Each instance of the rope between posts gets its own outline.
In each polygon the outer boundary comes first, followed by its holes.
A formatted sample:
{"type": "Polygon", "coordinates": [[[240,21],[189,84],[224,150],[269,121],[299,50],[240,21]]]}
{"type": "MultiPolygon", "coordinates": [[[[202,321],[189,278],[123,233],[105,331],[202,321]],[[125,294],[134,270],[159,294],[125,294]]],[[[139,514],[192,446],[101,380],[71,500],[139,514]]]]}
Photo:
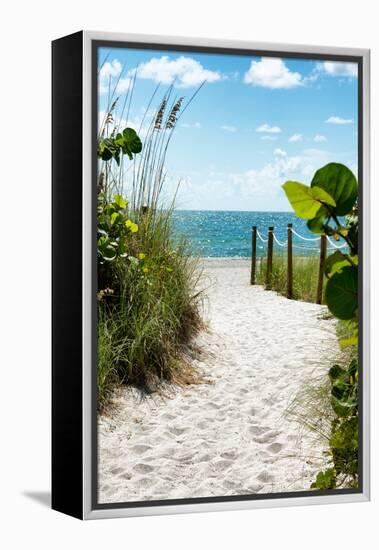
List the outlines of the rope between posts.
{"type": "MultiPolygon", "coordinates": [[[[291,229],[292,233],[301,239],[305,241],[312,242],[318,241],[322,238],[320,236],[312,238],[302,236],[302,235],[292,228],[291,229]]],[[[347,247],[348,245],[345,243],[339,246],[334,243],[332,239],[328,236],[326,236],[328,241],[333,248],[339,250],[347,247]]],[[[288,240],[282,242],[276,237],[275,232],[272,232],[274,240],[278,246],[284,247],[288,244],[288,240]]],[[[315,247],[305,247],[292,243],[292,247],[304,250],[319,250],[315,247]]],[[[259,231],[257,228],[256,233],[257,237],[265,244],[269,243],[267,238],[266,240],[259,231]]]]}
{"type": "Polygon", "coordinates": [[[264,239],[260,233],[258,229],[257,228],[256,233],[258,237],[262,242],[267,243],[268,241],[268,239],[264,239]]]}
{"type": "Polygon", "coordinates": [[[327,239],[329,243],[333,246],[333,248],[337,249],[337,250],[345,248],[348,246],[347,243],[345,243],[340,246],[336,245],[330,238],[331,237],[327,236],[327,239]]]}
{"type": "Polygon", "coordinates": [[[291,229],[292,233],[298,237],[299,238],[306,241],[316,241],[320,240],[321,236],[312,238],[306,237],[305,237],[296,232],[292,227],[291,229]]]}
{"type": "MultiPolygon", "coordinates": [[[[275,289],[275,283],[273,286],[273,256],[275,256],[275,250],[274,243],[280,247],[286,247],[288,252],[287,264],[286,289],[286,296],[290,299],[294,299],[294,281],[293,270],[295,266],[293,262],[293,255],[292,248],[303,250],[303,255],[307,255],[307,251],[319,251],[319,261],[318,276],[316,292],[316,303],[321,305],[323,296],[325,263],[327,259],[328,247],[328,243],[335,250],[345,249],[348,245],[344,243],[340,244],[336,244],[329,235],[313,237],[305,237],[292,228],[291,224],[287,224],[288,235],[287,240],[282,241],[278,239],[272,226],[268,230],[268,237],[266,240],[259,231],[256,226],[253,226],[252,250],[250,278],[250,284],[253,285],[264,277],[265,290],[270,290],[275,289]],[[257,248],[262,250],[262,254],[267,256],[267,260],[264,265],[261,260],[258,266],[258,277],[257,274],[257,248]],[[309,243],[293,243],[292,234],[302,241],[309,243]],[[257,236],[261,243],[256,242],[257,236]],[[266,270],[264,275],[262,270],[266,270]],[[288,233],[291,229],[292,233],[288,233]]],[[[312,253],[307,256],[314,257],[312,253]]]]}
{"type": "Polygon", "coordinates": [[[283,247],[287,245],[288,241],[289,240],[284,241],[283,243],[278,240],[275,234],[276,233],[273,233],[273,237],[275,242],[280,246],[283,247]]]}

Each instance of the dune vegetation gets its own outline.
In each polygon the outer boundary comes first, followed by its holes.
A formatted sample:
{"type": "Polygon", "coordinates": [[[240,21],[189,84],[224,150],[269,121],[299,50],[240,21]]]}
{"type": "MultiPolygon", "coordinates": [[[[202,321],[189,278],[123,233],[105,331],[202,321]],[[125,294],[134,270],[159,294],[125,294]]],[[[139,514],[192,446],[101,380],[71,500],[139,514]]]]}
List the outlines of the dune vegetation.
{"type": "MultiPolygon", "coordinates": [[[[327,400],[325,405],[325,392],[321,391],[322,398],[316,401],[319,411],[328,411],[329,419],[329,431],[327,431],[329,467],[318,474],[311,487],[317,489],[330,489],[359,486],[359,377],[358,354],[358,266],[359,262],[358,217],[358,182],[348,167],[337,163],[330,163],[316,171],[310,186],[291,181],[286,182],[283,187],[289,201],[297,216],[307,221],[308,228],[315,234],[323,234],[345,242],[348,248],[345,253],[338,249],[326,259],[325,266],[326,284],[324,294],[324,299],[329,311],[338,321],[338,338],[343,353],[340,360],[332,365],[328,372],[327,400]]],[[[305,419],[309,428],[309,418],[317,418],[309,408],[310,399],[300,400],[300,407],[295,407],[301,422],[305,419]]]]}
{"type": "Polygon", "coordinates": [[[172,98],[173,87],[169,87],[153,113],[150,103],[138,131],[128,126],[127,117],[123,119],[124,107],[119,117],[115,116],[117,101],[110,93],[109,108],[100,126],[98,138],[98,235],[97,246],[98,292],[98,366],[97,375],[98,401],[100,408],[105,405],[114,387],[122,383],[133,384],[147,391],[153,391],[162,380],[191,381],[191,374],[183,359],[183,351],[201,325],[199,310],[202,294],[198,285],[200,273],[196,259],[190,256],[186,241],[174,233],[171,222],[176,200],[165,201],[165,157],[183,106],[184,98],[172,98]],[[144,133],[143,141],[138,135],[144,133]]]}
{"type": "MultiPolygon", "coordinates": [[[[319,259],[317,256],[294,256],[293,261],[293,299],[314,303],[316,300],[316,292],[318,279],[319,259]]],[[[273,255],[271,284],[272,289],[285,297],[287,293],[287,255],[278,253],[273,255]]],[[[267,265],[267,258],[261,258],[257,265],[257,283],[263,285],[265,284],[267,265]]]]}

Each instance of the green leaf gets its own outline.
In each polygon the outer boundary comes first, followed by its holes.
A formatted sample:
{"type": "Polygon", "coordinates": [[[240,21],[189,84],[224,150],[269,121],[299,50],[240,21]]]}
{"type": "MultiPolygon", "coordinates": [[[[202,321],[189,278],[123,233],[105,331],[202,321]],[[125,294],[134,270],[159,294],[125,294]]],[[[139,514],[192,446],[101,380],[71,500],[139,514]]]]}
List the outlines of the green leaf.
{"type": "Polygon", "coordinates": [[[354,335],[349,338],[344,338],[339,340],[339,345],[340,343],[341,348],[344,348],[357,345],[358,343],[358,335],[354,335]]]}
{"type": "Polygon", "coordinates": [[[108,237],[108,232],[106,224],[101,224],[99,223],[97,228],[97,232],[101,235],[108,237]]]}
{"type": "Polygon", "coordinates": [[[328,276],[336,272],[341,270],[343,267],[351,265],[344,254],[338,250],[333,253],[327,257],[324,268],[325,274],[328,276]]]}
{"type": "Polygon", "coordinates": [[[103,256],[105,260],[110,261],[114,260],[116,256],[116,251],[113,246],[109,246],[111,245],[107,246],[103,253],[103,256]]]}
{"type": "Polygon", "coordinates": [[[112,227],[115,223],[119,222],[122,222],[123,220],[123,218],[121,214],[117,212],[113,212],[111,216],[111,223],[112,227]]]}
{"type": "Polygon", "coordinates": [[[323,472],[319,472],[317,475],[316,480],[313,484],[312,482],[311,488],[322,489],[331,489],[335,488],[336,484],[336,473],[334,468],[331,468],[323,472]]]}
{"type": "Polygon", "coordinates": [[[98,154],[98,158],[100,158],[105,161],[109,161],[112,157],[112,152],[107,147],[103,146],[101,150],[99,148],[98,154]]]}
{"type": "Polygon", "coordinates": [[[355,318],[358,305],[358,269],[352,266],[346,266],[339,271],[333,274],[331,278],[327,282],[325,292],[325,298],[329,309],[334,316],[340,319],[347,320],[355,318]]]}
{"type": "Polygon", "coordinates": [[[322,205],[318,212],[316,217],[307,221],[307,226],[310,231],[316,234],[324,234],[324,223],[325,223],[328,216],[327,215],[327,211],[325,207],[323,206],[322,205]]]}
{"type": "Polygon", "coordinates": [[[334,411],[338,416],[343,417],[351,416],[355,411],[357,405],[356,400],[352,399],[344,401],[332,395],[331,400],[331,404],[334,411]]]}
{"type": "Polygon", "coordinates": [[[121,148],[123,144],[123,137],[121,133],[117,133],[115,140],[114,140],[116,145],[120,146],[121,148]]]}
{"type": "Polygon", "coordinates": [[[115,195],[113,200],[116,205],[121,209],[123,209],[127,206],[127,202],[122,196],[122,195],[117,194],[115,195]]]}
{"type": "Polygon", "coordinates": [[[119,166],[120,163],[120,155],[121,149],[124,154],[127,154],[130,160],[132,159],[134,153],[139,153],[142,149],[142,143],[135,130],[129,128],[125,128],[122,134],[118,133],[115,138],[111,137],[107,138],[103,138],[99,140],[97,153],[98,157],[105,161],[109,161],[113,158],[119,166]]]}
{"type": "Polygon", "coordinates": [[[334,198],[336,205],[336,214],[339,216],[343,216],[349,213],[357,200],[358,190],[357,180],[351,170],[342,164],[336,163],[330,163],[318,170],[317,170],[312,180],[311,185],[312,189],[316,186],[325,190],[328,194],[334,198]]]}
{"type": "Polygon", "coordinates": [[[110,216],[112,213],[117,212],[117,209],[116,209],[114,204],[112,203],[108,203],[110,204],[105,205],[103,211],[104,209],[104,214],[107,214],[105,215],[110,216]]]}
{"type": "Polygon", "coordinates": [[[134,129],[130,128],[125,128],[123,132],[123,137],[124,145],[127,145],[129,149],[132,153],[140,153],[142,150],[142,143],[139,137],[134,129]]]}
{"type": "Polygon", "coordinates": [[[343,368],[338,365],[333,365],[329,370],[329,371],[328,375],[332,382],[333,382],[339,378],[339,377],[343,376],[346,372],[343,368]]]}
{"type": "Polygon", "coordinates": [[[134,154],[141,152],[142,148],[142,143],[140,139],[134,129],[130,128],[125,128],[122,134],[122,143],[120,139],[119,141],[120,145],[124,154],[128,155],[129,159],[132,160],[134,154]]]}
{"type": "Polygon", "coordinates": [[[329,194],[319,187],[309,187],[301,183],[292,181],[288,181],[282,186],[297,216],[309,220],[315,218],[323,205],[323,204],[327,204],[331,206],[335,206],[335,201],[329,194]]]}
{"type": "Polygon", "coordinates": [[[100,250],[105,250],[105,249],[108,245],[110,241],[108,240],[110,239],[105,236],[100,236],[97,242],[97,245],[100,250]]]}

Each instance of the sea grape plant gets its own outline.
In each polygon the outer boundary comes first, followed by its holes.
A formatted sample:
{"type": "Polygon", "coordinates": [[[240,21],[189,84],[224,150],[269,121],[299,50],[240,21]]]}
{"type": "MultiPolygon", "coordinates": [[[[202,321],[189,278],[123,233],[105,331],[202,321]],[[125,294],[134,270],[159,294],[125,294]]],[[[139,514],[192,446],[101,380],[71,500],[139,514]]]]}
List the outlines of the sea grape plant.
{"type": "MultiPolygon", "coordinates": [[[[138,259],[128,253],[128,246],[131,236],[139,231],[139,227],[130,217],[127,199],[120,194],[116,194],[110,199],[108,191],[104,189],[103,180],[104,175],[102,172],[99,177],[97,204],[97,246],[98,268],[98,285],[101,293],[112,282],[112,264],[119,259],[127,259],[139,263],[138,259]]],[[[140,153],[142,149],[142,143],[134,128],[125,128],[122,133],[118,133],[114,136],[114,132],[108,137],[99,136],[97,154],[98,158],[108,163],[114,159],[119,166],[121,155],[126,155],[131,161],[134,155],[140,153]]]]}
{"type": "Polygon", "coordinates": [[[98,238],[97,242],[98,252],[98,261],[100,265],[113,261],[117,258],[127,258],[127,241],[128,235],[138,232],[138,225],[129,219],[128,212],[128,205],[127,200],[117,193],[113,198],[109,203],[102,192],[98,198],[97,218],[98,220],[98,238]]]}
{"type": "Polygon", "coordinates": [[[359,424],[358,417],[358,361],[354,358],[346,369],[336,364],[329,370],[329,377],[331,385],[331,404],[335,414],[332,424],[329,445],[332,462],[332,466],[326,470],[318,473],[316,479],[312,484],[310,488],[321,489],[333,489],[339,486],[357,487],[358,483],[359,424]]]}
{"type": "MultiPolygon", "coordinates": [[[[352,337],[340,341],[342,346],[356,346],[358,341],[358,185],[355,176],[346,166],[336,163],[331,163],[316,171],[309,186],[293,181],[287,182],[282,186],[297,216],[307,220],[308,229],[317,234],[323,234],[347,245],[346,249],[337,250],[328,257],[325,264],[325,274],[327,281],[325,291],[325,299],[330,312],[348,326],[352,337]]],[[[329,370],[329,378],[331,386],[331,405],[335,414],[332,424],[329,444],[332,466],[326,470],[319,472],[311,487],[318,489],[333,489],[339,486],[357,487],[358,482],[358,363],[354,356],[347,368],[335,365],[329,370]]]]}
{"type": "Polygon", "coordinates": [[[310,186],[294,181],[288,181],[282,186],[297,216],[306,220],[308,228],[316,234],[324,234],[340,242],[346,241],[347,249],[337,250],[328,257],[325,268],[325,273],[327,280],[325,291],[325,299],[328,307],[332,314],[339,319],[357,321],[358,305],[358,223],[356,214],[358,191],[357,179],[347,166],[336,163],[330,163],[315,172],[310,186]]]}
{"type": "Polygon", "coordinates": [[[127,155],[130,161],[133,159],[133,155],[142,152],[142,142],[134,129],[130,128],[125,128],[122,133],[117,133],[116,136],[111,135],[110,137],[100,137],[98,140],[98,147],[97,154],[98,158],[104,161],[108,161],[113,158],[119,166],[120,162],[121,154],[127,155]]]}

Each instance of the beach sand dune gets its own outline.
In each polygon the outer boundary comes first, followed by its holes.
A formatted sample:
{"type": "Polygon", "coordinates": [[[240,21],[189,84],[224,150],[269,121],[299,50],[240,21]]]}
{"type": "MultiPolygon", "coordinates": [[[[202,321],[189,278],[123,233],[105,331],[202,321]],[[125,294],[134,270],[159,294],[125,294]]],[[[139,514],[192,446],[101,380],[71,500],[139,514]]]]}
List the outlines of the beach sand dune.
{"type": "Polygon", "coordinates": [[[212,259],[204,261],[209,300],[206,313],[210,329],[201,333],[196,342],[204,352],[192,362],[209,382],[180,389],[167,399],[157,395],[142,399],[135,389],[121,388],[113,415],[99,417],[99,503],[221,496],[308,490],[317,472],[326,465],[326,442],[299,428],[297,421],[285,414],[285,410],[304,384],[325,374],[338,351],[338,343],[333,329],[334,321],[326,318],[324,306],[290,300],[256,286],[249,286],[249,264],[246,260],[212,259]]]}

